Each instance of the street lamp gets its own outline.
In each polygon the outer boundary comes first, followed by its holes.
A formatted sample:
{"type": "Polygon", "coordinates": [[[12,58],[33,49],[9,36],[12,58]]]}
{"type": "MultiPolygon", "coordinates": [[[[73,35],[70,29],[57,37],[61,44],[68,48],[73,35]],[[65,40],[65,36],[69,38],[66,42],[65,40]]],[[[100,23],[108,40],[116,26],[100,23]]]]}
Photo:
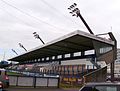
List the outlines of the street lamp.
{"type": "Polygon", "coordinates": [[[35,38],[39,39],[43,44],[45,44],[38,34],[35,32],[33,33],[35,38]]]}
{"type": "Polygon", "coordinates": [[[25,50],[27,53],[27,49],[20,43],[19,42],[19,46],[25,50]]]}
{"type": "Polygon", "coordinates": [[[79,8],[76,8],[77,4],[75,3],[69,7],[69,8],[67,9],[71,11],[69,13],[73,15],[71,16],[75,16],[80,18],[88,30],[91,34],[94,34],[84,19],[80,13],[80,12],[79,8]]]}

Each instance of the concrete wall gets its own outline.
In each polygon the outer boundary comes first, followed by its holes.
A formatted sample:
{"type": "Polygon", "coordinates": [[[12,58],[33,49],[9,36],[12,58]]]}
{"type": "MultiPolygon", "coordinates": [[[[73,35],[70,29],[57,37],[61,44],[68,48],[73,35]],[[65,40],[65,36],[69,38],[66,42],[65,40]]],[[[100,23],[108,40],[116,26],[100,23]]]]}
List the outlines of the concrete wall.
{"type": "Polygon", "coordinates": [[[34,81],[33,77],[18,77],[18,84],[16,85],[21,86],[33,86],[33,79],[34,81]]]}
{"type": "Polygon", "coordinates": [[[21,76],[9,76],[9,80],[10,86],[23,86],[27,87],[25,86],[38,87],[59,87],[59,78],[51,77],[35,77],[21,76]]]}
{"type": "Polygon", "coordinates": [[[36,78],[36,86],[47,86],[48,82],[48,78],[36,78]]]}

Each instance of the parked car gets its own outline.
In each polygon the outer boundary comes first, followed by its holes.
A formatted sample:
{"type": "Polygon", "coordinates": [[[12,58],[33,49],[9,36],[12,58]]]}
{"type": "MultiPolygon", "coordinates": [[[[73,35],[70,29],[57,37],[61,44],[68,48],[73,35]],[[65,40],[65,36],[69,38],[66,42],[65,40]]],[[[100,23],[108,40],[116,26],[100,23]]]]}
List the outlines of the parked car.
{"type": "Polygon", "coordinates": [[[83,86],[79,91],[120,91],[120,83],[115,83],[107,82],[104,82],[100,83],[88,83],[83,86]]]}
{"type": "Polygon", "coordinates": [[[0,91],[3,91],[3,84],[0,80],[0,91]]]}
{"type": "Polygon", "coordinates": [[[9,87],[9,79],[7,75],[7,73],[5,69],[0,69],[0,81],[2,82],[3,86],[3,88],[5,88],[9,87]]]}

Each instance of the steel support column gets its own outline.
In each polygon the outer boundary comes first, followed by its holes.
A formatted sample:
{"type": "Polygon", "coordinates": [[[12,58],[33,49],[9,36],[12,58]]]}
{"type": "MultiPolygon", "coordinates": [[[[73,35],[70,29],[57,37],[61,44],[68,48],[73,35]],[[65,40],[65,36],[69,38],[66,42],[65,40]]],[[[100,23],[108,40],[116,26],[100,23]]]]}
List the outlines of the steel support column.
{"type": "Polygon", "coordinates": [[[110,38],[114,41],[113,52],[113,61],[110,66],[112,67],[110,67],[111,69],[111,80],[113,83],[114,79],[114,62],[117,58],[117,41],[112,33],[112,32],[107,33],[109,34],[110,38]]]}

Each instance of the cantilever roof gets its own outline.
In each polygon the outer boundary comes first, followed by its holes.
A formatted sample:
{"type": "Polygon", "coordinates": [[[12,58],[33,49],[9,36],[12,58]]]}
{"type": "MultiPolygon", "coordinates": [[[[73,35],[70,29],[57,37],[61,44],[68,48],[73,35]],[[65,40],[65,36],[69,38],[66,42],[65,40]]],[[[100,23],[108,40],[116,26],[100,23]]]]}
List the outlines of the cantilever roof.
{"type": "Polygon", "coordinates": [[[105,45],[112,46],[114,45],[114,42],[112,41],[97,37],[95,35],[89,34],[85,32],[77,30],[77,31],[71,33],[61,37],[55,40],[50,42],[38,47],[31,50],[26,53],[19,55],[13,58],[9,59],[9,61],[18,61],[18,62],[31,60],[39,58],[54,56],[58,55],[71,53],[76,52],[85,51],[94,49],[94,42],[96,42],[100,44],[99,46],[105,45]]]}

